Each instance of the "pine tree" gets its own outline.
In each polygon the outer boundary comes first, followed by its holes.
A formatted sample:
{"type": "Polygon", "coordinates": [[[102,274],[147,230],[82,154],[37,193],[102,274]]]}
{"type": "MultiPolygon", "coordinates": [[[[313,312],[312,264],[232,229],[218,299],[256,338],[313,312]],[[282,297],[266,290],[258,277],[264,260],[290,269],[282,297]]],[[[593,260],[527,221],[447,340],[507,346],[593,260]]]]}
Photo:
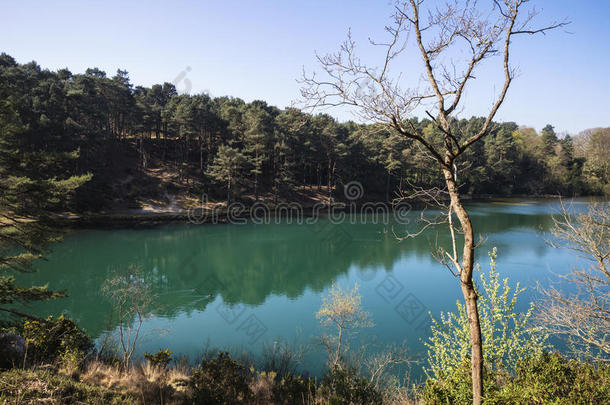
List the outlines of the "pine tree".
{"type": "Polygon", "coordinates": [[[553,126],[549,124],[544,127],[541,132],[543,145],[543,151],[546,156],[554,155],[555,153],[554,148],[558,141],[555,131],[553,126]]]}
{"type": "MultiPolygon", "coordinates": [[[[75,189],[90,179],[90,175],[59,175],[65,172],[66,162],[77,158],[78,152],[61,150],[62,141],[65,136],[61,129],[50,124],[48,115],[55,100],[47,93],[19,88],[10,84],[15,82],[6,79],[10,76],[25,81],[31,76],[44,75],[40,70],[32,69],[26,71],[4,59],[0,65],[0,311],[14,315],[32,317],[22,312],[16,305],[38,300],[43,300],[61,297],[63,293],[48,290],[46,286],[34,287],[20,287],[15,284],[13,273],[34,271],[33,262],[43,257],[49,243],[59,240],[62,233],[56,222],[58,214],[75,189]],[[47,114],[32,109],[30,100],[25,99],[31,94],[43,94],[36,101],[47,114]],[[39,138],[44,135],[48,138],[44,142],[39,138]]],[[[55,105],[57,115],[61,116],[61,105],[55,105]]]]}
{"type": "Polygon", "coordinates": [[[267,107],[266,103],[261,101],[256,101],[251,104],[246,112],[244,117],[246,128],[244,135],[244,152],[249,163],[250,168],[250,172],[253,176],[253,185],[256,202],[259,199],[260,181],[263,174],[262,168],[266,157],[266,149],[267,139],[272,133],[271,124],[273,119],[266,109],[267,107]]]}
{"type": "Polygon", "coordinates": [[[217,181],[217,182],[226,184],[227,196],[227,207],[230,204],[232,189],[241,179],[240,173],[243,167],[245,159],[242,153],[235,148],[225,145],[221,145],[213,162],[208,169],[207,175],[217,181]]]}

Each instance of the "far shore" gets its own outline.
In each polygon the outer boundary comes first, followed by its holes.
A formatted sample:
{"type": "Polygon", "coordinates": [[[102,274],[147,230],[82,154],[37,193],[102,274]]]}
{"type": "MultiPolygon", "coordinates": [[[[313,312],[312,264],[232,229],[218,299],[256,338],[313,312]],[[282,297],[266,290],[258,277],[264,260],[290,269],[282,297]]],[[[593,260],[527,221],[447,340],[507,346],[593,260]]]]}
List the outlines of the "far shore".
{"type": "MultiPolygon", "coordinates": [[[[76,228],[97,228],[121,226],[146,226],[177,223],[208,224],[213,223],[228,223],[226,202],[219,202],[215,203],[209,203],[203,208],[208,214],[214,213],[214,221],[211,215],[194,221],[190,220],[189,211],[196,212],[202,208],[184,208],[174,205],[165,207],[159,206],[136,209],[117,210],[88,213],[69,213],[62,216],[61,220],[66,226],[76,228]]],[[[330,208],[326,202],[315,202],[281,201],[277,203],[260,200],[258,204],[264,204],[268,207],[271,217],[286,216],[288,207],[292,204],[298,204],[304,217],[311,216],[315,211],[326,215],[330,208]]],[[[531,201],[566,198],[573,198],[556,195],[518,195],[506,196],[474,195],[463,198],[470,203],[487,202],[511,205],[531,201]]],[[[337,210],[348,210],[352,208],[360,208],[366,203],[378,205],[384,205],[391,209],[393,207],[392,203],[383,201],[373,201],[352,203],[343,201],[335,201],[331,208],[337,210]]],[[[236,206],[231,215],[235,218],[244,218],[250,216],[250,210],[256,201],[235,201],[243,205],[236,206]]],[[[420,209],[431,205],[421,200],[405,200],[415,209],[420,209]]],[[[598,196],[584,196],[579,198],[602,198],[598,196]]]]}

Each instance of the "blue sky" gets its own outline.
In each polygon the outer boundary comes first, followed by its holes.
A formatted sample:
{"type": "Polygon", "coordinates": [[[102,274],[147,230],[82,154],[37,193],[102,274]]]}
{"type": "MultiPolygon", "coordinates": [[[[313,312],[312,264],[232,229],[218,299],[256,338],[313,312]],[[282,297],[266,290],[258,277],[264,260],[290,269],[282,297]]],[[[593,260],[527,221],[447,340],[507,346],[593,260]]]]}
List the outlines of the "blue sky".
{"type": "MultiPolygon", "coordinates": [[[[35,60],[42,66],[53,70],[66,67],[77,74],[89,67],[99,67],[111,75],[119,68],[128,70],[133,83],[146,86],[174,79],[189,67],[186,77],[192,84],[191,93],[206,91],[214,96],[231,95],[249,101],[261,99],[280,107],[287,106],[299,97],[299,79],[303,68],[315,69],[314,52],[335,52],[350,26],[358,43],[363,45],[368,36],[379,38],[392,10],[389,1],[335,0],[298,2],[294,1],[144,1],[60,1],[56,2],[20,0],[0,3],[0,51],[10,54],[21,63],[35,60]]],[[[542,129],[549,122],[559,131],[578,132],[586,128],[610,125],[610,1],[541,0],[534,3],[541,9],[540,22],[568,18],[573,22],[567,29],[570,33],[556,31],[544,36],[522,37],[514,43],[514,60],[521,72],[496,118],[542,129]]],[[[491,99],[502,83],[491,81],[492,70],[479,73],[479,82],[468,91],[463,116],[486,114],[491,99]]],[[[352,117],[344,111],[328,111],[343,121],[352,117]]]]}

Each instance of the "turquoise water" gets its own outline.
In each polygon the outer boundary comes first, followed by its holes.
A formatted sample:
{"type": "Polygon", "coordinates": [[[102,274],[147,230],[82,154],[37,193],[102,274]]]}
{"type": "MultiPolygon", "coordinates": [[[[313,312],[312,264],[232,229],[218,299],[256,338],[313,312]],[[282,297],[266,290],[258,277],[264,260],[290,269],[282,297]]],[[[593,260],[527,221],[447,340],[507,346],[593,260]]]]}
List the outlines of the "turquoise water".
{"type": "MultiPolygon", "coordinates": [[[[264,345],[280,340],[309,347],[300,369],[317,375],[322,370],[324,355],[315,340],[323,331],[315,317],[323,296],[333,282],[342,287],[359,285],[364,309],[370,312],[375,327],[361,330],[351,345],[374,342],[379,347],[387,344],[405,342],[414,359],[423,359],[423,341],[428,335],[429,314],[455,310],[455,301],[461,298],[458,279],[432,258],[430,251],[437,242],[447,247],[448,228],[441,226],[427,231],[420,237],[399,242],[391,232],[417,231],[419,212],[409,213],[410,224],[372,223],[370,216],[365,224],[361,217],[335,224],[323,217],[314,224],[285,223],[229,225],[225,224],[209,225],[176,224],[142,229],[83,230],[72,233],[54,247],[47,261],[37,263],[38,273],[19,276],[20,281],[33,284],[48,283],[51,289],[66,290],[70,297],[37,305],[32,309],[40,315],[66,313],[96,338],[116,329],[117,324],[109,303],[100,291],[102,283],[111,273],[123,271],[130,265],[139,265],[153,284],[156,296],[152,316],[145,321],[139,353],[169,347],[175,353],[197,358],[206,347],[260,354],[264,345]]],[[[504,276],[529,288],[521,298],[520,309],[524,310],[537,296],[535,283],[545,283],[582,262],[567,251],[550,248],[545,241],[552,216],[558,208],[557,201],[534,200],[469,204],[475,228],[485,239],[477,251],[478,261],[484,270],[488,269],[488,252],[493,246],[498,248],[498,271],[504,276]]]]}

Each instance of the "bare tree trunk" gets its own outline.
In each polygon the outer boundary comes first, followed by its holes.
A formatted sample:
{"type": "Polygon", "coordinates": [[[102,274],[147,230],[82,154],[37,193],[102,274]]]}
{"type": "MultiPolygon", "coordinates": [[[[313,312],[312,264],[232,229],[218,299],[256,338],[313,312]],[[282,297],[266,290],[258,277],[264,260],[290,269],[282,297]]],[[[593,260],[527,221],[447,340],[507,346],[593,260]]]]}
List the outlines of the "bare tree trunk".
{"type": "Polygon", "coordinates": [[[229,176],[227,187],[227,210],[230,204],[231,191],[231,187],[232,179],[230,175],[229,176]]]}
{"type": "Polygon", "coordinates": [[[327,193],[328,203],[330,206],[332,202],[331,197],[332,199],[331,190],[331,184],[332,179],[331,170],[331,160],[332,159],[328,158],[327,177],[327,193]]]}
{"type": "Polygon", "coordinates": [[[335,355],[334,366],[336,366],[340,364],[342,345],[342,335],[343,329],[340,325],[339,328],[338,343],[336,353],[335,355]]]}
{"type": "Polygon", "coordinates": [[[199,154],[200,172],[203,176],[204,171],[203,168],[203,148],[202,144],[203,142],[201,134],[199,137],[199,154]]]}
{"type": "Polygon", "coordinates": [[[330,192],[329,194],[332,198],[332,190],[333,192],[336,188],[336,174],[335,176],[336,170],[336,159],[333,163],[332,170],[332,187],[330,192]]]}
{"type": "Polygon", "coordinates": [[[259,193],[258,184],[259,180],[258,176],[258,172],[260,168],[259,165],[259,158],[258,149],[255,154],[255,162],[256,168],[255,166],[254,187],[255,201],[259,202],[259,193]]]}
{"type": "Polygon", "coordinates": [[[146,169],[146,159],[145,154],[144,139],[144,135],[143,131],[140,135],[140,161],[141,159],[140,166],[141,164],[141,169],[146,169]]]}
{"type": "Polygon", "coordinates": [[[259,197],[258,182],[258,173],[255,173],[254,186],[255,201],[259,201],[259,197]]]}
{"type": "Polygon", "coordinates": [[[167,144],[167,129],[166,124],[164,124],[163,137],[163,145],[162,160],[165,164],[166,160],[167,144]]]}
{"type": "Polygon", "coordinates": [[[391,175],[389,171],[388,170],[386,181],[386,202],[388,202],[390,201],[389,194],[390,185],[391,175]]]}
{"type": "Polygon", "coordinates": [[[454,176],[450,169],[443,167],[443,171],[451,202],[452,209],[448,213],[452,216],[452,211],[456,213],[464,235],[464,241],[462,261],[460,276],[462,294],[464,298],[469,321],[471,348],[471,365],[473,404],[478,405],[482,404],[483,386],[482,376],[483,362],[482,337],[477,302],[477,296],[472,279],[474,263],[474,233],[471,221],[469,216],[462,204],[454,176]]]}

